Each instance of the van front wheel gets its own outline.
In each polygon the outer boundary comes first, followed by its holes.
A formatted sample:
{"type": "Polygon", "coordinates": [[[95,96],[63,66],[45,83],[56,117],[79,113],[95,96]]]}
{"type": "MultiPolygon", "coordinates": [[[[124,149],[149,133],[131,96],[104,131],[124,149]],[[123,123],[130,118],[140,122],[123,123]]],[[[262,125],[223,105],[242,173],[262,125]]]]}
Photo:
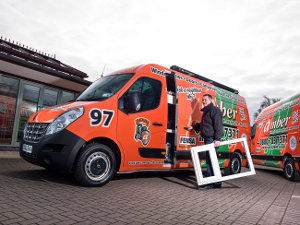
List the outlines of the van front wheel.
{"type": "Polygon", "coordinates": [[[292,159],[290,158],[288,158],[285,163],[284,166],[284,175],[288,180],[293,181],[295,178],[296,174],[296,170],[292,159]]]}
{"type": "Polygon", "coordinates": [[[96,143],[94,143],[86,146],[82,151],[77,161],[74,174],[76,179],[81,185],[86,186],[102,186],[110,181],[116,172],[116,158],[112,150],[108,147],[104,145],[96,143]]]}

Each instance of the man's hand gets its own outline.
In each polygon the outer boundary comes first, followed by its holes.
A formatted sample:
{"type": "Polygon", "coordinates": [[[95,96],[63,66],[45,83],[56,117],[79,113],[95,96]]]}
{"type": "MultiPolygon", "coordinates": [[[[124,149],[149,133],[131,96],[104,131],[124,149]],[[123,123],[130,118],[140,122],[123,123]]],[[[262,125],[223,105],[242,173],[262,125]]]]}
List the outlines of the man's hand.
{"type": "Polygon", "coordinates": [[[191,126],[187,126],[189,127],[186,127],[188,131],[192,131],[193,129],[193,127],[191,126]]]}
{"type": "Polygon", "coordinates": [[[219,147],[220,145],[220,141],[215,140],[213,143],[214,143],[214,147],[219,147]]]}

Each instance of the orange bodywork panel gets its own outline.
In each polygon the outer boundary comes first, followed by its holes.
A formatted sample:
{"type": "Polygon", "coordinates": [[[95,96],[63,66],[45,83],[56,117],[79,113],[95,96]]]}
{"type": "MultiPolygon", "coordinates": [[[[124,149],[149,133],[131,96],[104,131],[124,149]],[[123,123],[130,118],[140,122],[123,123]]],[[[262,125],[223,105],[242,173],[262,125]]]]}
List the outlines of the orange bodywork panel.
{"type": "Polygon", "coordinates": [[[267,166],[283,168],[284,167],[283,162],[285,157],[289,157],[294,160],[296,169],[300,171],[299,167],[300,159],[300,136],[299,125],[300,103],[300,94],[295,95],[284,99],[268,107],[262,111],[256,120],[253,126],[252,154],[254,163],[267,166]]]}
{"type": "MultiPolygon", "coordinates": [[[[202,96],[207,93],[212,95],[214,99],[214,104],[221,109],[223,116],[224,131],[223,140],[228,140],[241,137],[246,137],[250,146],[250,128],[248,110],[246,104],[245,99],[239,95],[223,89],[201,80],[159,65],[153,64],[148,64],[115,72],[109,76],[132,73],[133,77],[112,96],[103,101],[78,101],[57,106],[37,112],[30,117],[28,122],[35,123],[50,123],[58,116],[73,108],[83,107],[84,111],[82,116],[65,128],[85,141],[90,142],[100,138],[108,140],[116,145],[121,156],[121,159],[119,171],[130,171],[152,169],[184,168],[193,166],[191,159],[176,159],[173,166],[168,166],[164,165],[164,156],[166,153],[167,140],[168,132],[174,133],[176,145],[175,146],[177,151],[190,151],[191,147],[204,144],[203,139],[193,131],[189,132],[183,128],[201,121],[202,96]],[[158,95],[160,90],[159,103],[149,110],[138,110],[134,112],[125,111],[122,107],[122,102],[125,95],[128,91],[135,88],[141,80],[147,80],[142,84],[145,85],[150,80],[154,82],[160,89],[157,91],[158,95]],[[169,71],[175,75],[176,87],[176,93],[172,97],[174,103],[170,103],[170,95],[166,78],[165,71],[169,71]],[[174,121],[170,121],[170,114],[177,116],[174,121]],[[167,127],[171,123],[175,123],[174,129],[167,127]],[[170,104],[176,105],[176,107],[170,107],[170,104]]],[[[240,143],[230,146],[225,146],[219,149],[220,154],[231,153],[237,151],[243,155],[245,148],[240,143]]],[[[229,159],[220,159],[220,166],[225,167],[229,164],[229,159]]],[[[243,160],[243,166],[246,166],[246,160],[243,160]]]]}

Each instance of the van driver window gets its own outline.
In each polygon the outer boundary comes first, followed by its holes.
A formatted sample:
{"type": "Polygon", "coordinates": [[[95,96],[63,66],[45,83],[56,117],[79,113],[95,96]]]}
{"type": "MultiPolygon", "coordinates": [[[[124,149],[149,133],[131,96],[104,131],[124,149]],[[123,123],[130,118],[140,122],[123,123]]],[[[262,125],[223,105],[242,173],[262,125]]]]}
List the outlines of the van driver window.
{"type": "Polygon", "coordinates": [[[142,95],[141,106],[141,110],[139,111],[145,111],[154,109],[158,107],[160,103],[161,92],[162,86],[161,82],[157,80],[145,77],[143,77],[139,79],[129,88],[128,92],[133,90],[137,91],[141,91],[142,95]]]}

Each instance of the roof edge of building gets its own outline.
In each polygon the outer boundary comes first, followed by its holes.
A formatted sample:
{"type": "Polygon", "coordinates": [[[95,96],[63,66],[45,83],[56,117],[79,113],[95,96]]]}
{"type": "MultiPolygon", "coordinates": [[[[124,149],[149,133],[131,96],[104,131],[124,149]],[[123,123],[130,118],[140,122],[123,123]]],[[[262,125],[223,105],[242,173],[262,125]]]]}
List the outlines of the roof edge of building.
{"type": "Polygon", "coordinates": [[[88,76],[87,74],[81,71],[63,63],[58,60],[57,59],[45,54],[23,47],[14,43],[12,43],[2,39],[0,39],[0,51],[4,52],[13,57],[16,57],[21,58],[27,61],[32,61],[38,64],[39,64],[70,74],[83,78],[87,78],[88,76]]]}
{"type": "Polygon", "coordinates": [[[29,61],[25,60],[21,58],[11,56],[11,55],[4,54],[4,53],[0,51],[0,60],[4,60],[4,61],[23,66],[37,71],[45,73],[62,78],[63,79],[71,80],[78,83],[85,85],[89,85],[93,82],[91,82],[82,78],[80,78],[76,76],[72,76],[72,74],[68,74],[62,71],[59,71],[54,69],[50,67],[47,67],[44,65],[29,61]]]}

